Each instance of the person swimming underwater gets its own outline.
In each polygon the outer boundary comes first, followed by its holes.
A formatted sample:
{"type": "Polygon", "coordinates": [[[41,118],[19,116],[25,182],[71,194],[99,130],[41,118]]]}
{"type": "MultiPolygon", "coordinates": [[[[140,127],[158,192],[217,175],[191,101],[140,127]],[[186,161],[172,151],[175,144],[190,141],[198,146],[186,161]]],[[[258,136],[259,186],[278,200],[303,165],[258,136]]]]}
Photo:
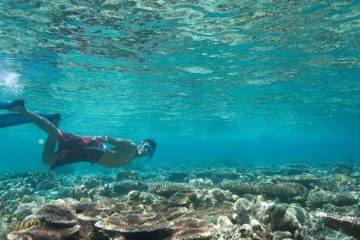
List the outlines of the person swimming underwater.
{"type": "Polygon", "coordinates": [[[71,134],[63,131],[58,128],[60,120],[60,113],[52,122],[43,117],[33,112],[27,110],[23,100],[15,100],[9,110],[21,114],[48,134],[48,137],[45,143],[42,158],[43,162],[48,165],[52,169],[66,165],[82,161],[98,164],[98,165],[110,168],[123,166],[128,164],[133,160],[140,157],[147,157],[151,158],[155,152],[156,148],[156,141],[150,138],[142,140],[140,144],[135,144],[133,141],[119,138],[115,138],[107,136],[86,136],[84,137],[71,134]],[[113,145],[109,148],[106,144],[113,145]],[[56,150],[56,145],[58,146],[56,150]]]}

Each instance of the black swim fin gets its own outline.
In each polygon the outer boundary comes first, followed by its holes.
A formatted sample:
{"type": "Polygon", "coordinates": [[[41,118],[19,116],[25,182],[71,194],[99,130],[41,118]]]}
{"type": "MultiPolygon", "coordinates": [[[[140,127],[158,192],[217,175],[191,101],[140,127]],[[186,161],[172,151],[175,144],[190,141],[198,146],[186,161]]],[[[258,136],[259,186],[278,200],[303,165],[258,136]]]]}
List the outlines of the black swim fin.
{"type": "Polygon", "coordinates": [[[0,101],[0,109],[9,110],[13,107],[18,106],[24,106],[25,102],[23,99],[17,99],[19,100],[4,101],[0,101]]]}
{"type": "MultiPolygon", "coordinates": [[[[13,126],[29,123],[30,123],[30,120],[20,114],[16,113],[9,113],[5,114],[0,114],[0,128],[8,127],[13,126]]],[[[55,119],[56,119],[60,120],[61,116],[59,113],[53,113],[55,114],[49,113],[37,113],[41,116],[51,121],[55,119]]]]}

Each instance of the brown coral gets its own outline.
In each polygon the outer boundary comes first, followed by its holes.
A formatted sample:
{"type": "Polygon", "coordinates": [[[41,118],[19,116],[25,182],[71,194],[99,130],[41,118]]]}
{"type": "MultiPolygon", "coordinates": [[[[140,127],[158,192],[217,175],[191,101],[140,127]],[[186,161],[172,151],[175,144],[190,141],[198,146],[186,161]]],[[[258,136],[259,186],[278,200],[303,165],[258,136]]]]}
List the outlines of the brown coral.
{"type": "Polygon", "coordinates": [[[258,184],[241,182],[239,181],[224,181],[219,184],[221,189],[229,190],[235,194],[241,195],[248,194],[261,194],[260,186],[258,184]]]}
{"type": "Polygon", "coordinates": [[[172,220],[177,218],[187,213],[188,211],[189,210],[185,207],[171,207],[173,208],[169,208],[166,210],[164,218],[168,220],[172,220]]]}
{"type": "Polygon", "coordinates": [[[302,184],[291,182],[279,182],[277,183],[271,183],[261,184],[261,190],[265,195],[273,197],[277,197],[283,200],[288,200],[289,198],[293,198],[299,196],[303,196],[307,191],[307,190],[302,184]]]}
{"type": "Polygon", "coordinates": [[[48,204],[43,207],[40,210],[37,214],[41,220],[50,225],[61,226],[69,226],[73,225],[77,223],[77,218],[74,211],[69,207],[67,205],[61,204],[48,204]]]}
{"type": "Polygon", "coordinates": [[[188,207],[193,203],[195,202],[196,198],[196,194],[193,192],[177,192],[172,195],[171,195],[169,199],[170,201],[173,206],[184,206],[188,207]]]}
{"type": "Polygon", "coordinates": [[[324,205],[328,203],[329,203],[336,206],[350,206],[355,204],[358,203],[358,197],[354,194],[351,192],[338,192],[319,190],[312,190],[314,191],[310,191],[307,197],[306,205],[311,208],[320,208],[324,205]]]}
{"type": "Polygon", "coordinates": [[[120,182],[115,182],[112,186],[112,190],[115,195],[115,196],[120,195],[127,194],[131,191],[135,190],[140,191],[146,191],[147,189],[147,185],[140,181],[125,180],[120,182]]]}
{"type": "Polygon", "coordinates": [[[149,192],[165,197],[169,197],[173,194],[179,192],[190,192],[194,191],[194,189],[191,185],[183,183],[163,182],[159,183],[153,183],[149,185],[149,192]]]}
{"type": "Polygon", "coordinates": [[[360,239],[360,218],[353,217],[349,216],[344,216],[336,214],[329,213],[323,212],[319,212],[315,214],[315,215],[320,218],[324,221],[325,225],[331,228],[340,229],[346,233],[350,235],[351,235],[357,239],[360,239]]]}
{"type": "Polygon", "coordinates": [[[96,222],[95,226],[101,229],[114,232],[128,233],[150,232],[167,229],[173,225],[173,222],[169,221],[164,221],[158,218],[158,216],[156,213],[138,214],[123,214],[115,213],[109,217],[100,221],[96,222]]]}
{"type": "Polygon", "coordinates": [[[212,237],[216,230],[214,225],[212,224],[208,224],[203,221],[199,219],[191,218],[187,218],[181,220],[176,223],[172,229],[173,229],[174,233],[168,240],[201,240],[209,239],[212,237]]]}
{"type": "Polygon", "coordinates": [[[58,240],[69,239],[73,237],[73,239],[76,239],[75,235],[76,236],[79,232],[80,228],[79,224],[72,227],[60,228],[52,227],[44,225],[37,225],[39,226],[35,226],[19,231],[12,232],[8,234],[7,238],[8,240],[31,239],[52,240],[58,240]]]}
{"type": "Polygon", "coordinates": [[[76,215],[80,220],[94,222],[98,221],[101,217],[106,217],[106,216],[105,212],[98,208],[99,207],[98,204],[94,203],[80,203],[73,206],[76,212],[76,215]]]}

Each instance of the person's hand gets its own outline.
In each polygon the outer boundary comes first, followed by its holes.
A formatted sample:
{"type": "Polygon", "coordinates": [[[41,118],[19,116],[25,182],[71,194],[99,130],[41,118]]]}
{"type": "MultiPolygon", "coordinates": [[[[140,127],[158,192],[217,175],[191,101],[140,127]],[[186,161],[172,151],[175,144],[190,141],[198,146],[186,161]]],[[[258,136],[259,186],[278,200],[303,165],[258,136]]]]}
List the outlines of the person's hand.
{"type": "Polygon", "coordinates": [[[109,136],[102,136],[101,139],[101,141],[106,142],[107,142],[109,138],[107,137],[109,136]]]}
{"type": "Polygon", "coordinates": [[[106,136],[96,136],[93,138],[99,141],[104,142],[108,141],[108,137],[106,136]]]}

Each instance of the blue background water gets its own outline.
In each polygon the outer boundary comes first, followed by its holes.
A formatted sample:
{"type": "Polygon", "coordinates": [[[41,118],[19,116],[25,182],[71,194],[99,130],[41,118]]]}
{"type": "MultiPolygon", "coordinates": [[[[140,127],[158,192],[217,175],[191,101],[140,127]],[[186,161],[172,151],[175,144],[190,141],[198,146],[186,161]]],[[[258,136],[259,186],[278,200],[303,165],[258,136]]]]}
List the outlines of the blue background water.
{"type": "MultiPolygon", "coordinates": [[[[44,1],[5,1],[0,2],[0,99],[24,98],[30,110],[45,112],[60,112],[62,116],[61,129],[80,135],[109,135],[132,139],[137,142],[146,137],[155,136],[158,142],[158,151],[147,167],[167,164],[191,166],[245,166],[295,162],[321,164],[356,161],[360,159],[360,93],[359,70],[360,8],[356,1],[256,1],[128,1],[124,2],[115,0],[97,1],[64,0],[51,3],[44,1]]],[[[2,171],[31,168],[45,168],[40,159],[42,146],[38,141],[47,137],[33,125],[23,125],[0,130],[2,142],[0,147],[2,171]]],[[[90,167],[90,171],[98,168],[90,167]]]]}

